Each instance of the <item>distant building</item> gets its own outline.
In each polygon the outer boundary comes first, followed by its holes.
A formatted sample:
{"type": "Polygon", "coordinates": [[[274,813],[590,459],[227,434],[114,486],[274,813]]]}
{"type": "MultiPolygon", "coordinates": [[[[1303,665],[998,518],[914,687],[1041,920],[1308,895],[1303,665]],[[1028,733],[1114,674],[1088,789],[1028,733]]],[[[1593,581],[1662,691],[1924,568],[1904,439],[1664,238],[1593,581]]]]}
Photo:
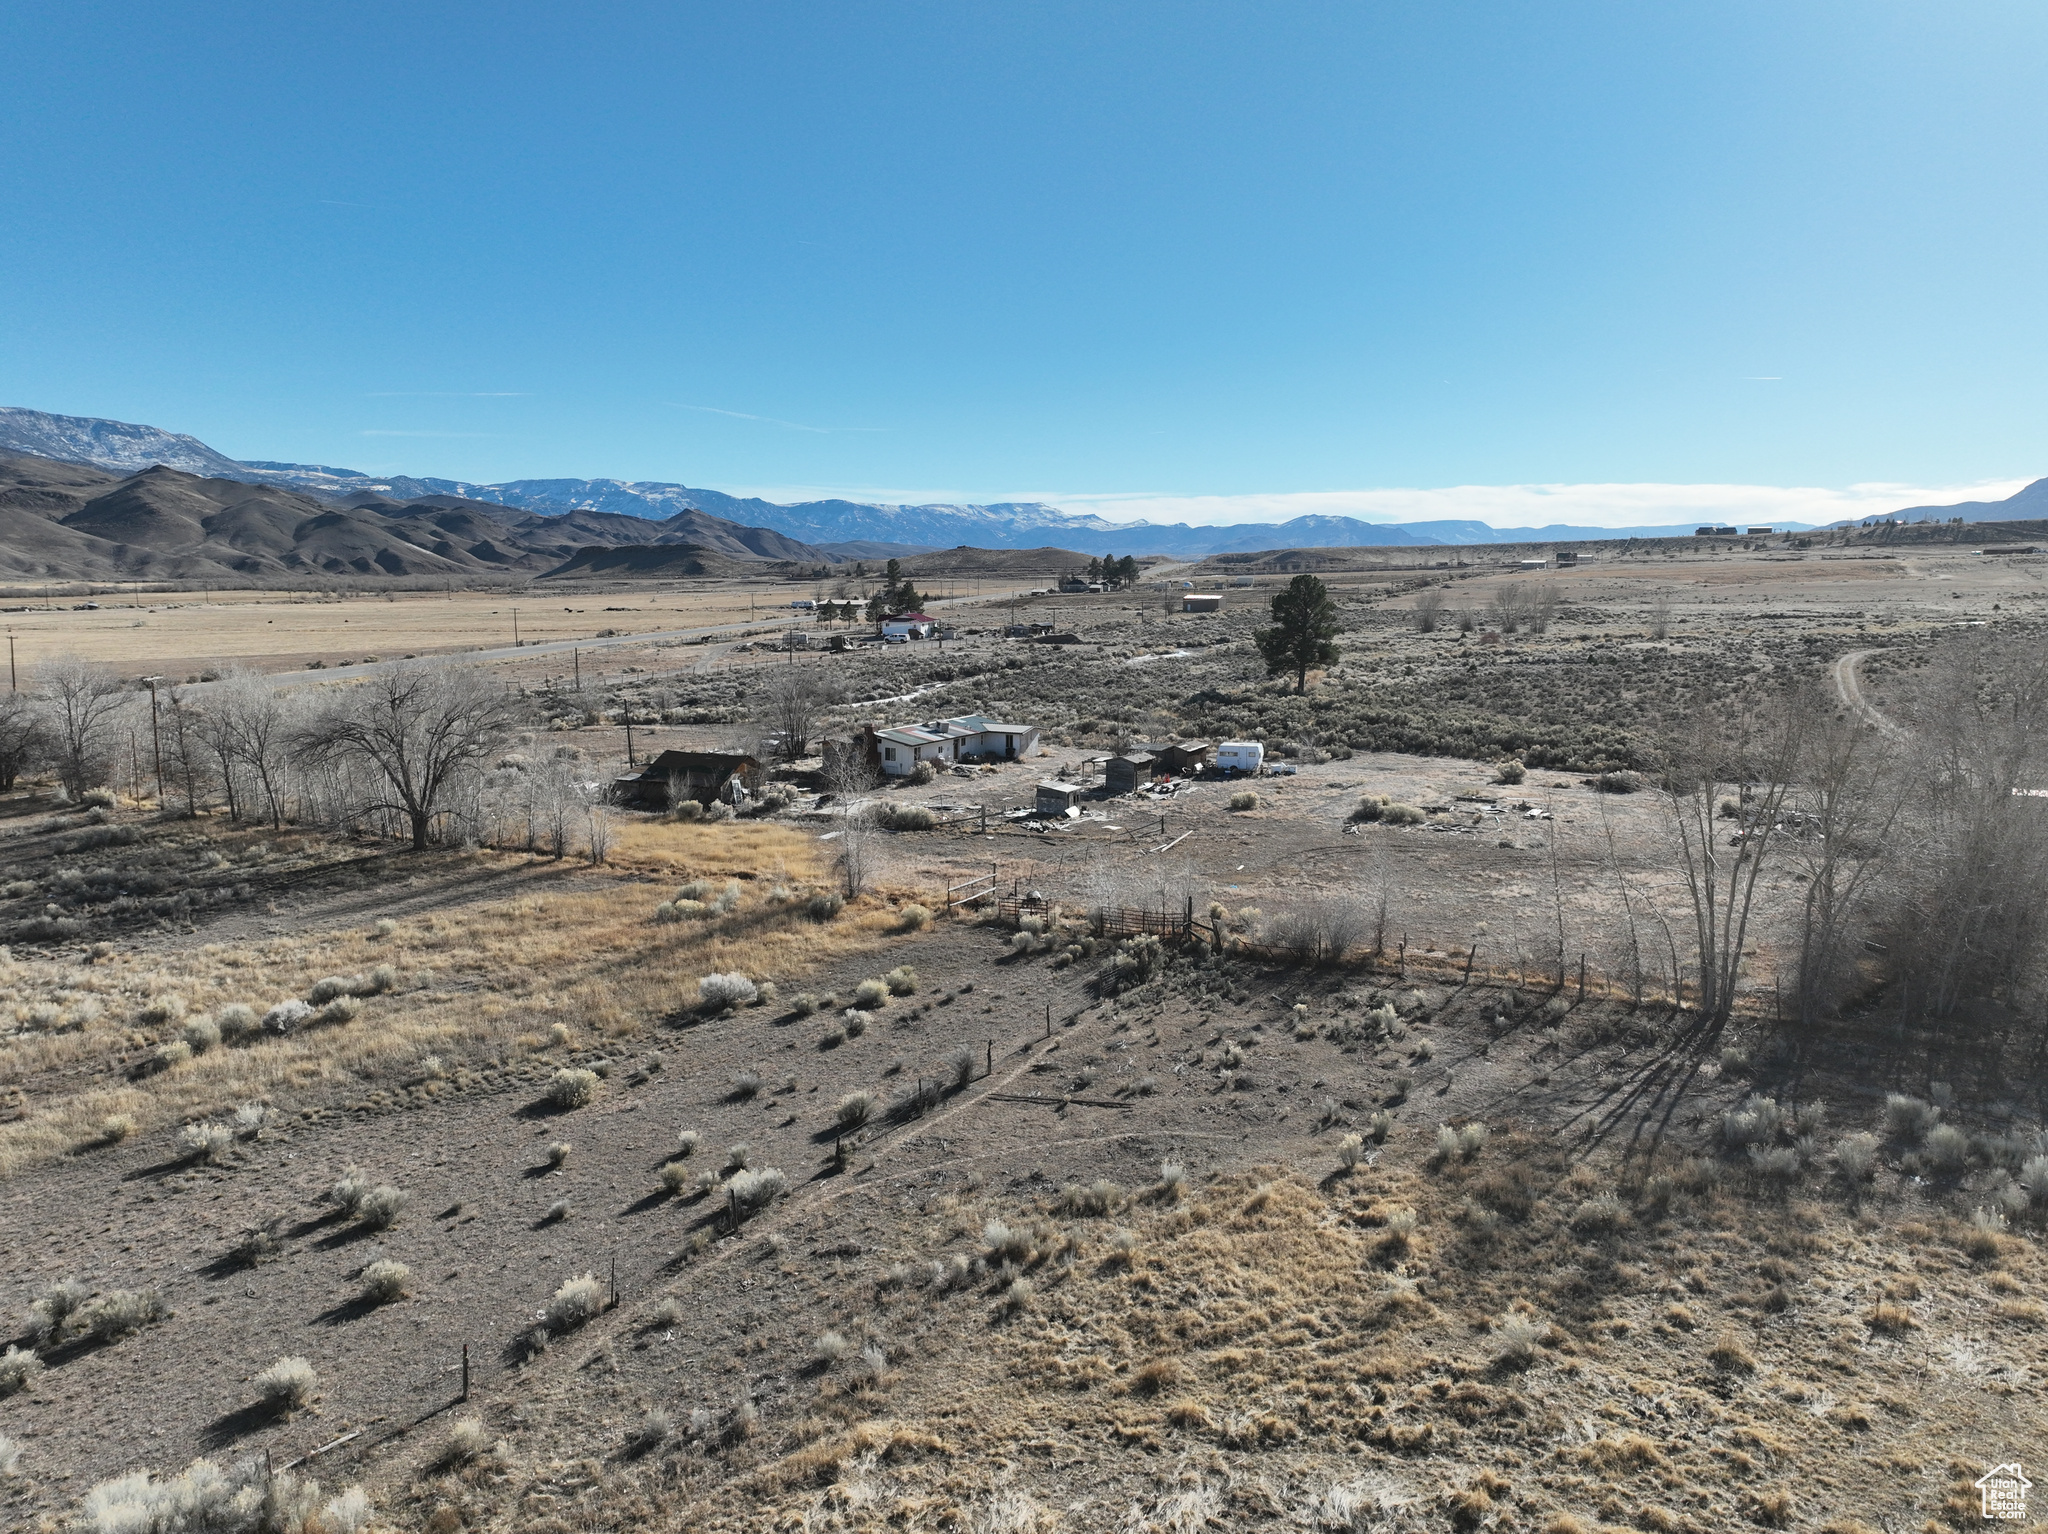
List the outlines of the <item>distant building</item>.
{"type": "Polygon", "coordinates": [[[1179,741],[1175,742],[1140,745],[1135,749],[1151,756],[1156,764],[1156,771],[1177,776],[1190,776],[1200,772],[1207,764],[1210,754],[1210,745],[1201,741],[1179,741]]]}
{"type": "Polygon", "coordinates": [[[1546,559],[1539,557],[1518,560],[1518,568],[1525,570],[1540,570],[1546,568],[1548,563],[1546,559]]]}
{"type": "Polygon", "coordinates": [[[827,771],[843,752],[856,751],[865,756],[871,767],[885,776],[904,776],[914,772],[920,761],[943,767],[958,762],[1018,760],[1038,748],[1039,734],[1037,726],[997,721],[976,714],[887,727],[868,726],[860,735],[826,742],[827,771]]]}
{"type": "Polygon", "coordinates": [[[615,803],[639,809],[661,810],[671,808],[678,797],[689,798],[706,805],[723,800],[731,802],[736,779],[742,789],[759,778],[761,763],[751,755],[670,749],[659,754],[640,773],[613,780],[611,797],[615,803]]]}
{"type": "Polygon", "coordinates": [[[882,627],[883,638],[923,639],[931,637],[936,625],[934,620],[922,612],[911,612],[884,619],[882,627]]]}
{"type": "Polygon", "coordinates": [[[1224,600],[1220,594],[1188,593],[1181,597],[1181,610],[1185,613],[1209,613],[1220,612],[1224,600]]]}
{"type": "Polygon", "coordinates": [[[1765,526],[1763,527],[1749,527],[1746,532],[1746,536],[1756,537],[1763,536],[1774,536],[1774,528],[1765,526]]]}
{"type": "Polygon", "coordinates": [[[1035,813],[1041,816],[1063,816],[1070,808],[1077,807],[1085,791],[1082,786],[1051,780],[1042,780],[1036,785],[1035,813]]]}
{"type": "Polygon", "coordinates": [[[1151,781],[1156,769],[1156,759],[1145,752],[1133,752],[1112,757],[1104,766],[1104,789],[1112,795],[1128,794],[1151,781]]]}
{"type": "Polygon", "coordinates": [[[1699,537],[1731,537],[1742,536],[1741,529],[1731,526],[1701,526],[1696,529],[1694,536],[1699,537]]]}
{"type": "Polygon", "coordinates": [[[1580,556],[1577,552],[1559,551],[1555,556],[1555,561],[1558,568],[1570,568],[1576,566],[1580,561],[1580,556]]]}

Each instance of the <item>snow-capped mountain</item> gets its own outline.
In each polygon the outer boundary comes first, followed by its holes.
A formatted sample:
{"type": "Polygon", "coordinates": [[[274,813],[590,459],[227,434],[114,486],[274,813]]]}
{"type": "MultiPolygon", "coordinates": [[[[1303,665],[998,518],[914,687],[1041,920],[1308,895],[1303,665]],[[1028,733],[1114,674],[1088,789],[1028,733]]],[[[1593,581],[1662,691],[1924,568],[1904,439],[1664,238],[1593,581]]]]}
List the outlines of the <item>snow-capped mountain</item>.
{"type": "MultiPolygon", "coordinates": [[[[1210,554],[1304,548],[1503,544],[1689,536],[1692,526],[1611,528],[1557,524],[1538,528],[1495,528],[1479,521],[1457,520],[1388,525],[1342,516],[1311,515],[1285,522],[1218,525],[1117,523],[1039,503],[903,505],[831,499],[783,504],[675,483],[593,479],[529,479],[493,484],[408,476],[377,476],[334,466],[230,459],[195,438],[146,426],[0,406],[0,450],[86,463],[129,474],[157,463],[203,476],[274,485],[335,502],[366,495],[397,502],[449,496],[556,517],[581,510],[665,521],[691,510],[828,549],[844,544],[932,548],[1062,548],[1088,553],[1199,558],[1210,554]]],[[[1803,531],[1804,524],[1780,524],[1783,529],[1803,531]]]]}

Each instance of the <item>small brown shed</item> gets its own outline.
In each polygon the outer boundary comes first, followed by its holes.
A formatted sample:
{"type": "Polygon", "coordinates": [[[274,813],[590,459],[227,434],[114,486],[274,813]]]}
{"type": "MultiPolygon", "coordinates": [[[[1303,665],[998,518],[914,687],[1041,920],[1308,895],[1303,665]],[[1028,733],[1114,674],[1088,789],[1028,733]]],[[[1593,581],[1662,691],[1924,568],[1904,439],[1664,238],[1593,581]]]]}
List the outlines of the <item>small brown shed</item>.
{"type": "Polygon", "coordinates": [[[1138,748],[1152,757],[1156,763],[1154,771],[1179,776],[1192,776],[1198,774],[1209,761],[1211,748],[1208,742],[1190,740],[1151,744],[1138,748]]]}
{"type": "Polygon", "coordinates": [[[670,808],[673,792],[707,805],[724,797],[731,781],[736,777],[751,785],[760,775],[760,762],[752,755],[670,749],[659,754],[638,774],[613,780],[613,802],[635,808],[657,810],[670,808]]]}
{"type": "Polygon", "coordinates": [[[1107,792],[1113,795],[1129,793],[1150,782],[1156,771],[1155,758],[1146,752],[1133,752],[1112,757],[1104,768],[1104,785],[1107,792]]]}

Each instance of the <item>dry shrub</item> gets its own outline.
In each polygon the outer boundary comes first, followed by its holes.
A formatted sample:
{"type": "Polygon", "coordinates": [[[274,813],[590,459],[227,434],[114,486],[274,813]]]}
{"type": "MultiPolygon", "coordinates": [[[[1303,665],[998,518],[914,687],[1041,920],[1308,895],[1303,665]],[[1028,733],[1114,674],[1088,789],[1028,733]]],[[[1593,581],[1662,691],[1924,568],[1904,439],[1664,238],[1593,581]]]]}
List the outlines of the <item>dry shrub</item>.
{"type": "Polygon", "coordinates": [[[372,1305],[382,1305],[405,1297],[411,1276],[410,1270],[404,1263],[389,1259],[380,1259],[369,1264],[363,1271],[361,1277],[361,1299],[372,1305]]]}
{"type": "Polygon", "coordinates": [[[1708,1358],[1716,1367],[1734,1372],[1753,1373],[1757,1366],[1756,1358],[1733,1333],[1722,1333],[1709,1350],[1708,1358]]]}
{"type": "Polygon", "coordinates": [[[273,1412],[284,1414],[303,1408],[311,1401],[318,1387],[318,1373],[306,1358],[299,1356],[283,1356],[257,1375],[254,1380],[260,1401],[273,1412]]]}
{"type": "Polygon", "coordinates": [[[568,1111],[584,1107],[594,1100],[599,1090],[600,1079],[593,1070],[572,1067],[557,1069],[546,1091],[546,1102],[558,1111],[568,1111]]]}
{"type": "Polygon", "coordinates": [[[156,1290],[138,1291],[116,1290],[99,1296],[80,1306],[72,1319],[75,1330],[102,1344],[118,1339],[168,1317],[172,1313],[156,1290]]]}
{"type": "Polygon", "coordinates": [[[367,1228],[374,1230],[384,1229],[395,1223],[409,1201],[409,1196],[393,1185],[383,1184],[368,1190],[357,1203],[354,1210],[355,1218],[367,1228]]]}
{"type": "Polygon", "coordinates": [[[566,1280],[555,1292],[544,1309],[542,1318],[548,1329],[557,1333],[566,1333],[586,1324],[604,1311],[608,1295],[605,1285],[588,1272],[566,1280]]]}
{"type": "Polygon", "coordinates": [[[31,1386],[44,1367],[42,1360],[32,1351],[10,1344],[0,1356],[0,1397],[5,1397],[31,1386]]]}
{"type": "Polygon", "coordinates": [[[177,1135],[178,1148],[182,1159],[195,1162],[212,1162],[232,1144],[233,1132],[225,1125],[209,1121],[184,1125],[177,1135]]]}

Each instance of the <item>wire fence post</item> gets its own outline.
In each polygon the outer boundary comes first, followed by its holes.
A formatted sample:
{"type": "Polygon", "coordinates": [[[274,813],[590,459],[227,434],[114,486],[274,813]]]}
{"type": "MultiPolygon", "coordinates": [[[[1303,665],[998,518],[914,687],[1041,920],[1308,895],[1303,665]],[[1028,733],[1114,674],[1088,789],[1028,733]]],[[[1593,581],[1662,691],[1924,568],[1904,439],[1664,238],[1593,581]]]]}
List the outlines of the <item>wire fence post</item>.
{"type": "Polygon", "coordinates": [[[470,1346],[468,1342],[464,1342],[462,1346],[462,1379],[460,1400],[466,1403],[470,1397],[470,1346]]]}

